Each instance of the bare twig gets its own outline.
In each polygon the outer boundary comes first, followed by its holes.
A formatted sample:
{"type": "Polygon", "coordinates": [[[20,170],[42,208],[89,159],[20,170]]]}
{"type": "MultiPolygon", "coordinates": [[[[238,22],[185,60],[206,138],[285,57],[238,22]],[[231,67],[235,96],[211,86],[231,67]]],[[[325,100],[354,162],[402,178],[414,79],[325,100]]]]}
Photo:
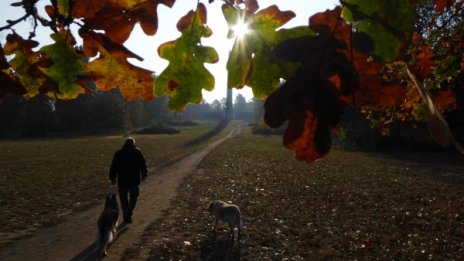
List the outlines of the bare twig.
{"type": "Polygon", "coordinates": [[[7,29],[10,29],[17,24],[22,21],[24,21],[32,14],[27,13],[25,14],[21,17],[15,20],[7,20],[8,25],[1,27],[0,26],[0,31],[7,29]]]}
{"type": "Polygon", "coordinates": [[[464,153],[464,146],[457,141],[452,133],[448,124],[441,113],[439,111],[432,99],[431,95],[422,83],[418,81],[414,74],[412,73],[407,65],[405,65],[408,76],[412,82],[416,87],[427,106],[429,110],[429,116],[428,126],[429,132],[433,139],[440,145],[445,147],[450,145],[451,143],[455,145],[456,149],[462,153],[464,153]]]}

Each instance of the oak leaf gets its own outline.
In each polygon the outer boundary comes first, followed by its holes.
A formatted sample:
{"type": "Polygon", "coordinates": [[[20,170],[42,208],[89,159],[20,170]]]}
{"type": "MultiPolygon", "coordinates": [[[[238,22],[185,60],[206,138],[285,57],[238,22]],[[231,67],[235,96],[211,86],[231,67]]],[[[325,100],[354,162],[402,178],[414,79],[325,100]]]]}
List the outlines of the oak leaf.
{"type": "Polygon", "coordinates": [[[58,84],[55,93],[56,97],[62,99],[74,99],[80,94],[89,92],[89,90],[79,79],[87,74],[84,70],[83,56],[77,53],[76,49],[74,48],[75,42],[73,35],[68,31],[63,30],[55,34],[51,34],[51,38],[56,42],[53,44],[45,46],[40,49],[41,52],[52,60],[53,64],[48,68],[41,70],[51,79],[58,84]]]}
{"type": "Polygon", "coordinates": [[[197,103],[201,102],[202,98],[201,90],[204,89],[210,91],[214,89],[215,80],[212,74],[204,67],[204,63],[216,63],[219,58],[217,53],[214,48],[201,45],[201,38],[210,36],[212,32],[209,27],[205,25],[207,18],[206,7],[202,4],[198,4],[196,11],[191,11],[178,21],[177,28],[182,34],[177,40],[168,42],[161,45],[158,49],[159,56],[169,61],[169,66],[155,79],[155,93],[158,97],[167,94],[170,96],[169,105],[170,109],[179,111],[183,109],[188,102],[197,103]]]}
{"type": "MultiPolygon", "coordinates": [[[[26,40],[14,33],[8,35],[6,39],[6,43],[4,47],[4,53],[7,55],[15,55],[9,62],[12,72],[11,71],[6,74],[10,75],[15,74],[14,78],[19,80],[20,84],[26,88],[25,96],[32,97],[40,93],[56,90],[56,84],[46,75],[41,71],[41,67],[49,67],[51,62],[47,57],[42,57],[39,52],[32,51],[34,50],[32,49],[38,46],[38,42],[31,40],[26,40]]],[[[15,86],[19,88],[19,85],[15,86]]]]}
{"type": "Polygon", "coordinates": [[[140,58],[121,45],[111,42],[105,35],[97,33],[81,33],[86,40],[87,45],[84,47],[84,51],[90,53],[98,51],[100,55],[98,58],[88,63],[87,68],[93,78],[98,89],[105,91],[118,87],[122,95],[125,99],[132,100],[139,97],[146,100],[153,99],[153,85],[152,72],[133,65],[128,62],[127,58],[140,58]]]}
{"type": "Polygon", "coordinates": [[[408,43],[412,35],[412,32],[416,17],[416,5],[408,1],[400,0],[382,0],[374,1],[352,0],[343,1],[343,6],[342,16],[348,21],[354,24],[358,32],[363,32],[371,38],[373,43],[373,55],[380,60],[388,62],[395,60],[408,43]]]}
{"type": "Polygon", "coordinates": [[[252,88],[255,97],[260,98],[264,98],[277,89],[281,78],[287,78],[294,73],[296,69],[299,65],[294,63],[283,63],[273,58],[270,54],[276,45],[286,40],[315,34],[307,27],[297,27],[290,29],[276,30],[293,18],[296,15],[290,11],[281,11],[277,6],[273,5],[254,13],[257,9],[257,5],[254,1],[251,5],[249,2],[245,11],[233,6],[226,4],[222,6],[223,13],[229,25],[229,37],[234,37],[232,32],[235,25],[241,20],[248,25],[250,32],[246,34],[242,38],[236,37],[232,51],[230,52],[229,59],[227,63],[228,77],[228,83],[229,87],[233,87],[240,88],[246,85],[252,88]]]}
{"type": "Polygon", "coordinates": [[[265,122],[270,126],[276,128],[288,120],[288,126],[284,136],[284,143],[286,147],[294,151],[297,158],[311,162],[322,157],[329,151],[331,144],[330,131],[338,128],[341,118],[343,103],[338,96],[352,93],[356,89],[358,82],[358,77],[352,65],[341,51],[346,46],[336,39],[328,26],[317,25],[311,28],[317,32],[317,36],[302,37],[285,41],[275,47],[273,53],[277,58],[301,64],[293,76],[285,81],[280,88],[269,96],[265,103],[265,122]]]}
{"type": "Polygon", "coordinates": [[[101,3],[104,1],[92,1],[82,0],[76,2],[73,9],[73,16],[76,18],[83,18],[84,25],[81,31],[87,31],[104,30],[107,37],[116,43],[122,44],[128,39],[136,23],[140,23],[143,31],[148,35],[152,35],[156,34],[158,25],[157,8],[160,3],[170,7],[174,4],[175,0],[150,0],[140,1],[120,0],[108,1],[101,3]]]}

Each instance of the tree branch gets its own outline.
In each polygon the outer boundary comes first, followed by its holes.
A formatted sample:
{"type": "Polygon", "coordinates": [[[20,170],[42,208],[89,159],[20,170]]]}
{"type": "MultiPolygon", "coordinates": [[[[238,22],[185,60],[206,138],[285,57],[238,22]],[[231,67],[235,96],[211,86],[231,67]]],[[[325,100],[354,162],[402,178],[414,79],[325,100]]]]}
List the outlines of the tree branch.
{"type": "Polygon", "coordinates": [[[25,14],[21,17],[17,19],[12,21],[13,20],[7,20],[8,25],[1,27],[0,26],[0,31],[7,29],[10,29],[17,24],[22,21],[26,20],[31,14],[27,13],[25,14]]]}

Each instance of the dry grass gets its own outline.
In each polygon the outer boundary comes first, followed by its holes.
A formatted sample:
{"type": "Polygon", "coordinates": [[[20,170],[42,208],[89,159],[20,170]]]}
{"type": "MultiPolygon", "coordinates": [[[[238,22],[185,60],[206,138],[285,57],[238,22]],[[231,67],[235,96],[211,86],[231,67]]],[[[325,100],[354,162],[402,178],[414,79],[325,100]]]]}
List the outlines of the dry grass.
{"type": "MultiPolygon", "coordinates": [[[[122,146],[123,136],[100,136],[98,137],[89,137],[8,141],[0,141],[0,204],[3,208],[0,212],[0,245],[12,239],[29,233],[38,227],[58,222],[62,216],[68,215],[73,211],[84,209],[99,203],[106,193],[110,192],[112,188],[108,183],[108,172],[114,151],[122,146]]],[[[204,145],[204,142],[191,146],[182,146],[188,142],[203,135],[215,127],[217,123],[209,122],[196,127],[187,128],[178,135],[134,135],[137,145],[144,152],[149,169],[166,163],[190,153],[204,145]]],[[[225,134],[238,123],[232,122],[222,133],[213,139],[225,134]]]]}
{"type": "Polygon", "coordinates": [[[461,155],[450,154],[397,152],[392,154],[371,154],[333,150],[328,158],[312,164],[307,164],[294,160],[292,154],[283,149],[279,138],[245,135],[225,143],[205,159],[195,174],[185,180],[169,210],[146,230],[141,242],[132,246],[126,253],[123,260],[338,260],[390,260],[394,259],[407,260],[460,260],[464,258],[464,176],[464,166],[461,155]],[[239,204],[246,227],[240,244],[227,244],[223,230],[214,238],[211,230],[213,218],[206,212],[207,203],[215,198],[239,204]]]}

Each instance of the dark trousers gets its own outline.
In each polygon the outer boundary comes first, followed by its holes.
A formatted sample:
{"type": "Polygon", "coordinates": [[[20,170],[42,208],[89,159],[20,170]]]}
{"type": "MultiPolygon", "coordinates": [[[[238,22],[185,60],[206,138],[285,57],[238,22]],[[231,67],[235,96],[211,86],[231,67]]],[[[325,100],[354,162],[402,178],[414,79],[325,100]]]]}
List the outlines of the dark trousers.
{"type": "Polygon", "coordinates": [[[137,199],[139,195],[139,190],[138,185],[133,185],[135,186],[125,187],[120,186],[119,189],[119,194],[123,216],[124,221],[127,221],[131,219],[132,213],[136,205],[137,199]]]}

